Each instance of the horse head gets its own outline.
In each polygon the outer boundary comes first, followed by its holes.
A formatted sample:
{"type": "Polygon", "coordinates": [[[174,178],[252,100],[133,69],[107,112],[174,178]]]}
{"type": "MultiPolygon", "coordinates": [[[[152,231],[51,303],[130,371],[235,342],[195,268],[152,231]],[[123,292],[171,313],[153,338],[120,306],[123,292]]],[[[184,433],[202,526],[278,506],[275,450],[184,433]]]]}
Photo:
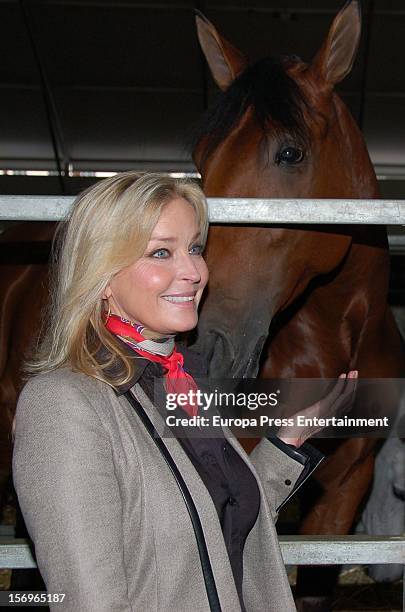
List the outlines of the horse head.
{"type": "MultiPolygon", "coordinates": [[[[194,160],[201,174],[206,195],[213,197],[300,198],[377,198],[376,178],[360,131],[334,88],[350,71],[356,55],[360,36],[361,22],[358,2],[354,0],[346,5],[335,18],[323,44],[311,63],[307,64],[297,57],[265,58],[249,65],[244,55],[222,36],[201,13],[196,16],[199,40],[213,76],[222,92],[215,106],[209,110],[202,124],[194,152],[194,160]]],[[[354,238],[347,228],[334,226],[327,228],[306,226],[270,227],[212,226],[206,252],[210,275],[209,291],[203,306],[198,329],[197,348],[209,358],[210,372],[216,376],[253,377],[258,373],[259,360],[273,317],[294,302],[305,290],[314,278],[331,274],[343,263],[354,238]]]]}

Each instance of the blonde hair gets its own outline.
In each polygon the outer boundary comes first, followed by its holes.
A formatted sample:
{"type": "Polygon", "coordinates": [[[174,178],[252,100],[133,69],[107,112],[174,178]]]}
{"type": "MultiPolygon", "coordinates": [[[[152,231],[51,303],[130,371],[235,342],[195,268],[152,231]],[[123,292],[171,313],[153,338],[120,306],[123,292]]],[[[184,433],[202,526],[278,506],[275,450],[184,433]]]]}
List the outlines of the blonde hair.
{"type": "Polygon", "coordinates": [[[142,256],[164,205],[178,197],[183,198],[191,204],[195,210],[203,244],[205,244],[208,228],[208,217],[206,200],[200,187],[194,182],[156,173],[141,175],[130,170],[96,183],[77,197],[67,218],[58,227],[54,250],[55,268],[51,292],[51,301],[47,312],[45,333],[41,334],[41,339],[35,355],[26,365],[26,372],[33,374],[49,371],[66,366],[101,380],[112,386],[124,384],[133,377],[133,360],[115,337],[104,326],[102,296],[108,284],[116,273],[134,262],[142,256]]]}

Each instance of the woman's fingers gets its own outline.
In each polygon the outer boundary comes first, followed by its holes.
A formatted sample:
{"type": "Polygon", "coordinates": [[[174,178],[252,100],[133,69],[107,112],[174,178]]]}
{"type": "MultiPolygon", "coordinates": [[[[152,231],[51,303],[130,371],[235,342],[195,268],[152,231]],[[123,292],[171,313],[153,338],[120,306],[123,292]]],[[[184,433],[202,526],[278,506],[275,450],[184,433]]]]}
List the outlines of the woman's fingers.
{"type": "Polygon", "coordinates": [[[337,381],[331,391],[324,397],[309,408],[308,411],[316,411],[319,416],[327,416],[337,413],[343,406],[347,404],[349,398],[353,399],[357,387],[358,371],[351,371],[347,374],[343,373],[338,377],[337,381]]]}
{"type": "MultiPolygon", "coordinates": [[[[357,387],[358,377],[358,372],[355,370],[341,374],[333,388],[328,395],[309,407],[299,414],[309,417],[328,418],[342,412],[346,407],[349,408],[353,402],[357,387]]],[[[308,438],[324,428],[316,426],[314,427],[296,427],[295,429],[287,428],[284,434],[284,428],[280,428],[279,437],[285,441],[288,439],[294,446],[299,446],[308,438]]]]}
{"type": "Polygon", "coordinates": [[[355,395],[357,390],[358,378],[357,376],[354,376],[347,380],[347,383],[344,391],[342,394],[342,402],[346,402],[349,398],[351,403],[353,402],[355,395]]]}
{"type": "Polygon", "coordinates": [[[356,391],[357,387],[358,379],[358,370],[354,370],[349,372],[345,380],[346,380],[346,384],[343,393],[344,397],[345,396],[352,394],[356,391]]]}
{"type": "Polygon", "coordinates": [[[325,398],[320,401],[321,406],[321,410],[326,412],[334,407],[333,413],[336,413],[348,404],[348,399],[352,403],[357,388],[358,374],[358,370],[352,370],[347,375],[344,373],[340,375],[335,386],[329,394],[325,398]]]}
{"type": "Polygon", "coordinates": [[[319,403],[325,408],[334,404],[338,397],[341,395],[345,388],[346,382],[346,377],[347,379],[346,373],[342,373],[339,377],[335,385],[331,391],[325,397],[321,399],[319,403]]]}

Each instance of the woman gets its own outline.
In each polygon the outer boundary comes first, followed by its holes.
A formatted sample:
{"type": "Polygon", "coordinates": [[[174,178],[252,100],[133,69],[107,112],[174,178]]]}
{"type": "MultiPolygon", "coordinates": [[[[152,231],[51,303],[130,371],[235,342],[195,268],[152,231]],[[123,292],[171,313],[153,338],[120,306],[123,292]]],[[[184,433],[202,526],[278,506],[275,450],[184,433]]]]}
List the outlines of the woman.
{"type": "MultiPolygon", "coordinates": [[[[49,593],[66,593],[64,600],[53,609],[72,611],[197,611],[220,610],[227,612],[295,609],[273,525],[279,507],[311,470],[313,457],[278,440],[262,440],[249,459],[228,430],[215,439],[204,433],[199,437],[158,437],[164,423],[165,409],[161,394],[163,387],[172,392],[196,390],[195,377],[205,374],[199,359],[189,351],[175,347],[174,336],[197,325],[197,309],[209,275],[202,254],[208,226],[205,197],[196,185],[155,174],[141,176],[129,171],[96,184],[77,198],[64,230],[49,322],[41,345],[29,371],[33,374],[20,396],[16,418],[14,462],[14,479],[23,515],[35,546],[37,561],[49,593]]],[[[176,407],[176,413],[188,418],[196,413],[195,406],[176,407]]]]}

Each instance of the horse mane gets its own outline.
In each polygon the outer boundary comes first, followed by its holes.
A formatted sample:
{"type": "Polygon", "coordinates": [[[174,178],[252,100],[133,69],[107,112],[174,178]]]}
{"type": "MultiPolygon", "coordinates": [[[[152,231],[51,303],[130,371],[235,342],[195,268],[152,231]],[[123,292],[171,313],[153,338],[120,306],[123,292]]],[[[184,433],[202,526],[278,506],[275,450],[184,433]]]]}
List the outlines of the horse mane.
{"type": "Polygon", "coordinates": [[[221,142],[226,138],[239,122],[249,107],[253,108],[257,120],[264,134],[270,119],[279,133],[288,132],[306,144],[308,140],[304,110],[310,111],[309,104],[297,83],[287,74],[286,65],[300,60],[295,57],[269,57],[263,58],[248,66],[233,82],[226,91],[220,93],[213,105],[207,110],[194,134],[193,145],[193,151],[199,142],[204,140],[204,147],[202,153],[202,160],[206,159],[221,142]]]}

